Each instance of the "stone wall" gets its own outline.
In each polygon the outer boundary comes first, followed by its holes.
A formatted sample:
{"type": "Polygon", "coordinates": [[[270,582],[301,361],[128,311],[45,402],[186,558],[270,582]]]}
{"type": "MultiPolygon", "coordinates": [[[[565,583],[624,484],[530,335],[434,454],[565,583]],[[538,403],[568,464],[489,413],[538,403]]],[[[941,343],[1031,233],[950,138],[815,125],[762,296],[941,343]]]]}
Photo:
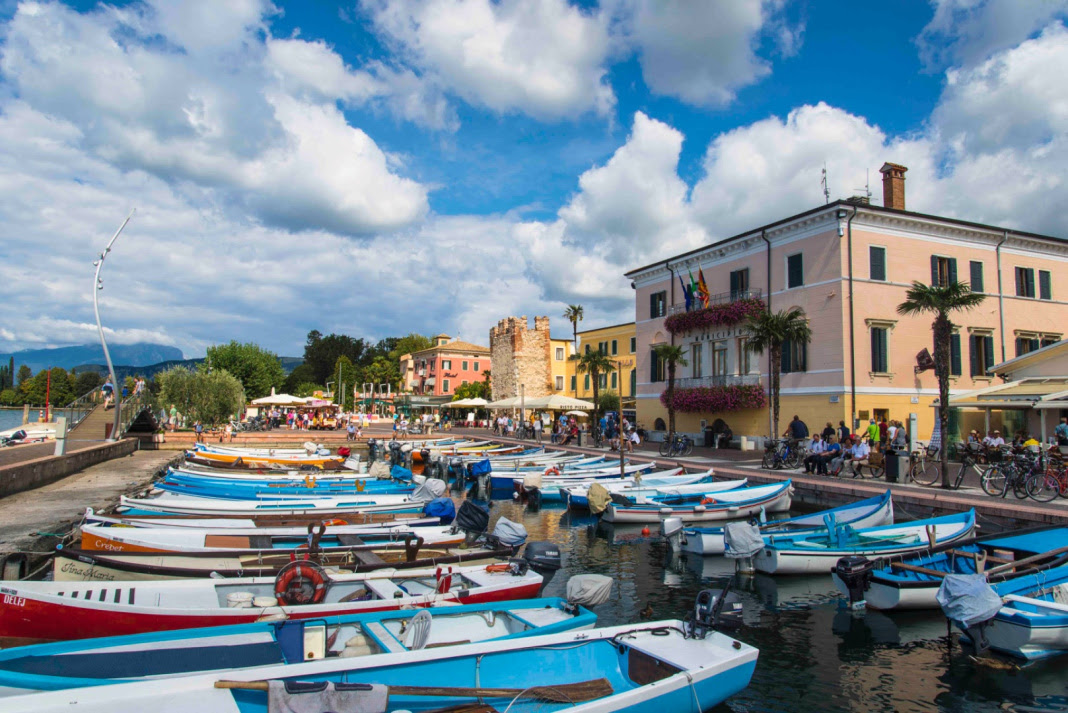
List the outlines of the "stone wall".
{"type": "Polygon", "coordinates": [[[526,397],[549,396],[552,392],[551,349],[549,317],[534,317],[534,328],[530,330],[527,316],[501,319],[497,326],[490,329],[490,344],[492,367],[492,400],[498,400],[519,395],[519,386],[523,384],[526,397]]]}
{"type": "Polygon", "coordinates": [[[138,438],[126,438],[115,442],[106,442],[100,445],[70,452],[62,456],[48,456],[7,466],[0,467],[0,498],[55,482],[92,465],[112,459],[130,455],[138,448],[138,438]]]}

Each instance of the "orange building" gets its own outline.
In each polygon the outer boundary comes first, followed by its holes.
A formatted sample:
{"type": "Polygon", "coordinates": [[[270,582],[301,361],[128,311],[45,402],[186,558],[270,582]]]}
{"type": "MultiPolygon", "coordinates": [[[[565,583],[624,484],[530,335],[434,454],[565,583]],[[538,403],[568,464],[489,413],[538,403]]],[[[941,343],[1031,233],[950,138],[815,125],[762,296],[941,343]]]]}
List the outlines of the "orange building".
{"type": "Polygon", "coordinates": [[[904,317],[896,312],[911,282],[963,281],[987,297],[978,309],[955,315],[951,358],[952,394],[990,386],[996,377],[988,371],[994,364],[1061,340],[1068,320],[1068,289],[1059,280],[1068,278],[1068,240],[907,211],[905,205],[905,166],[883,165],[884,207],[871,205],[864,199],[837,201],[627,273],[636,290],[637,420],[649,430],[664,429],[668,411],[661,403],[665,375],[651,348],[666,342],[682,346],[690,363],[676,372],[684,411],[677,414],[678,430],[695,434],[720,417],[739,435],[761,436],[770,433],[769,410],[754,392],[767,391],[768,355],[752,355],[745,347],[744,316],[748,310],[800,308],[808,316],[813,335],[809,344],[786,345],[782,359],[780,431],[796,412],[815,431],[829,421],[835,425],[884,416],[906,422],[915,413],[919,439],[926,440],[932,433],[937,385],[933,370],[917,370],[917,355],[926,349],[933,354],[930,316],[904,317]],[[704,274],[711,296],[709,309],[686,311],[680,279],[688,284],[691,275],[704,274]]]}

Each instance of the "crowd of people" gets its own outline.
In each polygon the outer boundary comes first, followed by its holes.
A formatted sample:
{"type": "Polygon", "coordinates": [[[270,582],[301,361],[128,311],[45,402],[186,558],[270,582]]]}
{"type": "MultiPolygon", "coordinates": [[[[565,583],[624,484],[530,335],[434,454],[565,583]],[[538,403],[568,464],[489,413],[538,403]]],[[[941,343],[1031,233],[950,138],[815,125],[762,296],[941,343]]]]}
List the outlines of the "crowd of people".
{"type": "MultiPolygon", "coordinates": [[[[837,428],[828,421],[822,431],[811,436],[811,440],[806,447],[807,454],[803,462],[805,473],[837,476],[844,472],[855,472],[859,466],[880,463],[885,457],[901,452],[908,453],[910,446],[910,437],[902,421],[871,418],[866,427],[855,433],[841,419],[837,428]]],[[[783,435],[793,443],[800,444],[809,438],[809,428],[799,417],[795,414],[783,435]]]]}

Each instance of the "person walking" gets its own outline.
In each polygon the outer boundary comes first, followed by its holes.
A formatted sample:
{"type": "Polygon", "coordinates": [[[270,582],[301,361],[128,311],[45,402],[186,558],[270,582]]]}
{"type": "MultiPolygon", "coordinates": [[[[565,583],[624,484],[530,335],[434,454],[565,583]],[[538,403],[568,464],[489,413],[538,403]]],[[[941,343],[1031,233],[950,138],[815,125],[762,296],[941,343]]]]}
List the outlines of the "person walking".
{"type": "Polygon", "coordinates": [[[534,437],[537,443],[542,444],[542,433],[543,425],[541,417],[535,417],[532,424],[533,428],[534,437]]]}
{"type": "Polygon", "coordinates": [[[866,435],[868,439],[871,449],[878,450],[879,446],[880,431],[879,427],[874,418],[871,418],[868,426],[866,430],[866,435]]]}
{"type": "Polygon", "coordinates": [[[845,424],[844,420],[840,420],[838,430],[837,439],[840,445],[844,446],[847,440],[849,440],[852,434],[850,429],[845,424]]]}
{"type": "Polygon", "coordinates": [[[197,443],[203,443],[203,427],[199,419],[194,424],[195,439],[197,443]]]}

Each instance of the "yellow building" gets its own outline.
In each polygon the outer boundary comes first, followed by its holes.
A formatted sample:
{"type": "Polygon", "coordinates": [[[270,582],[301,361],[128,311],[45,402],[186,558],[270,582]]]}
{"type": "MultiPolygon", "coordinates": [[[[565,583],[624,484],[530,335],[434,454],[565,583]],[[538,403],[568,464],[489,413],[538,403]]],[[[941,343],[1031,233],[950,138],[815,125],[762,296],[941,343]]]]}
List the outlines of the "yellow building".
{"type": "Polygon", "coordinates": [[[574,367],[571,357],[574,353],[574,342],[570,339],[563,339],[552,337],[550,341],[550,367],[553,394],[573,394],[573,390],[569,390],[572,376],[574,372],[574,367]]]}
{"type": "MultiPolygon", "coordinates": [[[[636,377],[635,371],[636,361],[636,322],[621,324],[578,332],[580,354],[590,351],[599,350],[622,367],[621,374],[618,370],[611,373],[599,375],[598,392],[612,391],[622,396],[623,408],[633,409],[635,405],[636,377]]],[[[578,399],[593,400],[593,386],[590,375],[576,372],[575,361],[570,361],[567,381],[570,387],[568,395],[577,395],[578,399]]]]}

